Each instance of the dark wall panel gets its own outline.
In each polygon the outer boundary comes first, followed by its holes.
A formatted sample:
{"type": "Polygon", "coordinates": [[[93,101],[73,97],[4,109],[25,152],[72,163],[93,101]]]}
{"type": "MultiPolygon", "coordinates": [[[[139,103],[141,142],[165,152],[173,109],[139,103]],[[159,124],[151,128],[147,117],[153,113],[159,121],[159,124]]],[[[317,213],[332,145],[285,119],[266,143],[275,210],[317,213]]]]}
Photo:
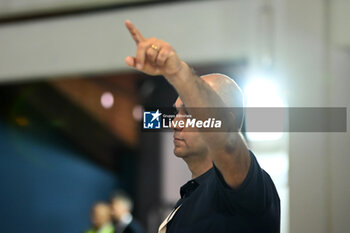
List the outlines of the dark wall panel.
{"type": "Polygon", "coordinates": [[[115,175],[99,167],[84,159],[82,155],[61,136],[51,128],[37,127],[30,124],[21,127],[7,124],[0,120],[0,229],[4,232],[26,233],[30,232],[41,233],[73,233],[82,232],[89,224],[89,209],[95,201],[108,199],[112,191],[118,187],[118,181],[115,175]]]}

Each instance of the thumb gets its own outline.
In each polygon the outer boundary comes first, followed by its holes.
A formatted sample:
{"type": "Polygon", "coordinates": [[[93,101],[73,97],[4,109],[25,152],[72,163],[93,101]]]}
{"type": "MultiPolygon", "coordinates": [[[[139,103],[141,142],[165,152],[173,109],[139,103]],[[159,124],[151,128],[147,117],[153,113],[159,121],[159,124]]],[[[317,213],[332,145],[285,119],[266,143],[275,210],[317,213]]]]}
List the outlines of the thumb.
{"type": "Polygon", "coordinates": [[[131,67],[136,68],[136,58],[129,56],[128,55],[125,59],[126,64],[131,67]]]}

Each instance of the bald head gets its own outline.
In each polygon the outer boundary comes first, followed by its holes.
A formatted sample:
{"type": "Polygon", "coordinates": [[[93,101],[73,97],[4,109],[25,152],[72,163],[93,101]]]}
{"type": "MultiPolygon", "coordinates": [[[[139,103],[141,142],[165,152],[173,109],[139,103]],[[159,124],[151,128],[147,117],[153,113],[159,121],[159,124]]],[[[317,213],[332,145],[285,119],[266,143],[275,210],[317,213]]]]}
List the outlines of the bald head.
{"type": "Polygon", "coordinates": [[[234,114],[237,120],[236,122],[241,128],[243,122],[244,114],[243,108],[244,106],[244,99],[243,92],[234,80],[227,76],[219,73],[210,74],[201,76],[201,77],[209,86],[215,90],[226,106],[226,107],[235,108],[234,114]]]}
{"type": "Polygon", "coordinates": [[[201,76],[202,79],[211,87],[212,87],[221,98],[228,108],[229,107],[243,107],[244,105],[244,101],[243,94],[240,88],[234,80],[227,76],[222,74],[216,73],[212,74],[210,74],[201,76]]]}

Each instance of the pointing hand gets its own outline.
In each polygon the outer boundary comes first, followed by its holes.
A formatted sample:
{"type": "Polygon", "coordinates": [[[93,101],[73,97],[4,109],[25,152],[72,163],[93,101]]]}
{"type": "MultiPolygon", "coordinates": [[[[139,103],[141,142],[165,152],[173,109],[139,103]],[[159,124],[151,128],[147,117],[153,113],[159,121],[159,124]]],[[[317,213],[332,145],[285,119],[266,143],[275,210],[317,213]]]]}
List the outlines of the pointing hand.
{"type": "Polygon", "coordinates": [[[140,71],[150,75],[157,75],[170,76],[174,75],[180,71],[183,66],[183,62],[169,43],[163,41],[153,37],[148,39],[144,38],[140,32],[131,22],[127,20],[125,24],[135,42],[136,42],[137,48],[136,57],[127,56],[125,60],[128,66],[138,69],[140,71]]]}

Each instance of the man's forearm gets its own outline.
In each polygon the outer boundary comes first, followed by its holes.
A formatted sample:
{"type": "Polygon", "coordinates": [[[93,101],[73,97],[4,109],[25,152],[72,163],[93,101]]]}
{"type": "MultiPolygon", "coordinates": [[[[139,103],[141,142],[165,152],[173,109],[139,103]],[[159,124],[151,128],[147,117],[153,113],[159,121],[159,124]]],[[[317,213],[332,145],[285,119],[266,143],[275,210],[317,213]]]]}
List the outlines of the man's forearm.
{"type": "Polygon", "coordinates": [[[173,75],[165,77],[168,81],[176,90],[189,113],[195,118],[202,120],[210,118],[220,119],[223,123],[220,131],[224,132],[220,134],[212,133],[202,133],[203,137],[207,141],[209,146],[214,148],[223,147],[232,142],[228,142],[229,137],[225,133],[233,130],[234,116],[228,111],[224,102],[214,89],[207,84],[203,79],[193,73],[192,69],[183,61],[183,65],[179,72],[173,75]]]}
{"type": "Polygon", "coordinates": [[[207,108],[214,107],[226,107],[223,101],[220,97],[207,83],[194,73],[190,67],[184,62],[182,62],[182,68],[176,74],[169,76],[164,76],[167,80],[176,90],[186,107],[190,108],[191,107],[207,108]]]}

